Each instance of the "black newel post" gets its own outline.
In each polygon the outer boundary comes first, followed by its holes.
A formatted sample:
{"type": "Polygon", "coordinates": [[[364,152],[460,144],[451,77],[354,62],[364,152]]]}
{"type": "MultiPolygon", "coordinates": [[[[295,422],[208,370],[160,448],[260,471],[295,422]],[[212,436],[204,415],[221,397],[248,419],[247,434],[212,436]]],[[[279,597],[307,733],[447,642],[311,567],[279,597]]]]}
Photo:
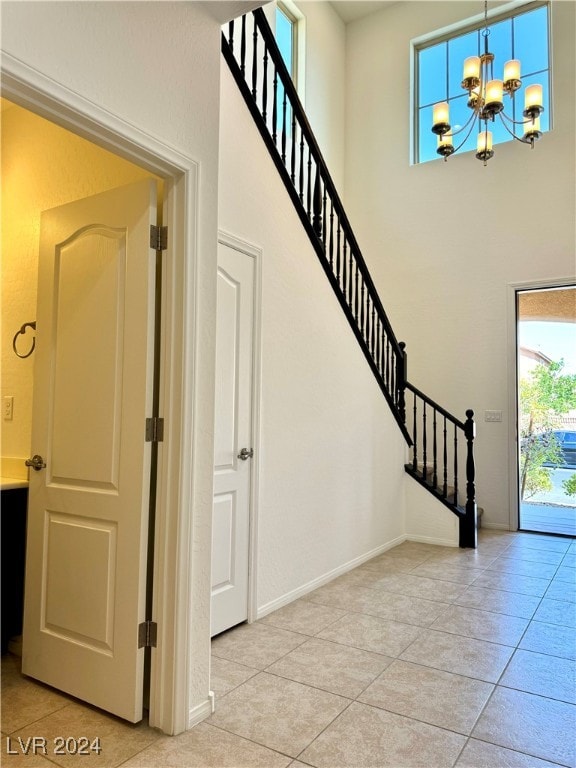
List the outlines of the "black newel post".
{"type": "Polygon", "coordinates": [[[405,394],[407,379],[407,355],[405,351],[406,345],[404,342],[399,342],[400,354],[396,359],[396,383],[397,395],[396,400],[398,412],[402,423],[406,424],[406,417],[405,394]]]}
{"type": "Polygon", "coordinates": [[[460,526],[460,547],[471,548],[477,548],[477,508],[475,496],[475,465],[473,451],[473,446],[475,435],[475,424],[473,419],[474,413],[471,409],[466,411],[465,434],[467,445],[466,472],[466,506],[465,517],[461,519],[460,526]]]}

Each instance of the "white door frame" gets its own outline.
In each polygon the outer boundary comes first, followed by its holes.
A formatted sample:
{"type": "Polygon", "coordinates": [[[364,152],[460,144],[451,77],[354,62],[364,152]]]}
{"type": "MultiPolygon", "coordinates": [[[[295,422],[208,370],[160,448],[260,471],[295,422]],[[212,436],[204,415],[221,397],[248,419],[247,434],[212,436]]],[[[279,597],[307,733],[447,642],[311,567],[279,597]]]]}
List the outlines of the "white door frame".
{"type": "Polygon", "coordinates": [[[197,383],[198,367],[196,363],[199,330],[196,322],[198,253],[196,233],[198,217],[198,167],[196,162],[4,52],[1,65],[3,95],[17,104],[118,155],[165,179],[167,222],[170,228],[170,259],[165,259],[162,315],[163,351],[161,363],[161,413],[165,420],[165,441],[159,445],[157,509],[154,574],[154,617],[158,623],[158,645],[152,655],[149,723],[169,734],[179,733],[204,718],[211,710],[211,700],[206,690],[206,701],[190,707],[190,686],[192,659],[199,659],[209,668],[209,645],[193,628],[194,606],[206,601],[206,595],[195,594],[191,544],[199,516],[193,491],[197,477],[204,469],[200,453],[196,450],[193,428],[201,411],[197,383]]]}
{"type": "Polygon", "coordinates": [[[254,259],[253,334],[252,397],[251,419],[252,443],[254,456],[250,463],[249,539],[248,591],[248,622],[252,624],[258,617],[257,588],[257,566],[258,516],[261,432],[260,421],[262,361],[262,250],[256,246],[224,231],[218,230],[218,242],[254,259]]]}
{"type": "Polygon", "coordinates": [[[507,287],[507,302],[508,388],[509,416],[508,423],[509,431],[509,530],[514,531],[518,530],[520,521],[519,514],[518,471],[518,426],[517,421],[518,409],[517,386],[517,359],[516,292],[525,290],[551,288],[574,284],[574,276],[566,278],[555,278],[509,283],[507,287]]]}

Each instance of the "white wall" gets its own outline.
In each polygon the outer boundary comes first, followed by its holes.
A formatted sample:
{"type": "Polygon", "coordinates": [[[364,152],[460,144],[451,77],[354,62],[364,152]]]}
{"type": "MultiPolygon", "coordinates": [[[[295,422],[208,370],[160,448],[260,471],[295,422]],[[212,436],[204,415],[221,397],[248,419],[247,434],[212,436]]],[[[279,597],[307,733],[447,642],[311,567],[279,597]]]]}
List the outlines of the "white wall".
{"type": "MultiPolygon", "coordinates": [[[[191,619],[188,636],[190,663],[190,710],[207,703],[209,684],[209,603],[214,367],[214,338],[216,283],[218,127],[219,114],[220,26],[201,4],[174,2],[3,2],[2,7],[2,48],[14,57],[125,121],[196,161],[199,167],[198,211],[187,210],[199,222],[194,236],[198,258],[196,273],[197,286],[196,321],[201,329],[194,364],[198,370],[187,371],[183,385],[196,381],[196,396],[204,404],[193,427],[202,445],[203,466],[196,476],[192,510],[182,510],[187,519],[192,514],[194,542],[181,542],[181,547],[191,550],[194,579],[191,596],[191,619]]],[[[190,432],[193,425],[184,423],[183,430],[190,432]]],[[[186,583],[177,586],[185,591],[186,583]]]]}
{"type": "Polygon", "coordinates": [[[257,590],[258,608],[262,614],[303,592],[331,573],[404,535],[403,492],[405,443],[350,329],[239,92],[227,69],[222,71],[219,228],[262,248],[262,381],[260,465],[257,590]]]}
{"type": "Polygon", "coordinates": [[[347,27],[347,54],[346,207],[397,336],[407,342],[409,380],[462,419],[466,408],[473,408],[478,418],[476,450],[478,503],[484,508],[483,526],[509,527],[509,506],[509,422],[516,417],[509,409],[509,369],[514,363],[507,348],[509,283],[574,276],[575,269],[575,90],[575,3],[552,2],[554,130],[544,136],[533,151],[515,141],[499,146],[486,168],[471,154],[457,155],[448,160],[410,166],[410,40],[481,12],[466,2],[427,2],[400,2],[347,27]],[[484,423],[485,409],[503,410],[503,423],[484,423]]]}
{"type": "Polygon", "coordinates": [[[332,178],[341,197],[344,192],[345,93],[346,51],[346,27],[329,3],[321,0],[300,0],[297,5],[305,17],[306,25],[306,45],[305,52],[306,92],[305,107],[307,116],[328,166],[332,178]]]}

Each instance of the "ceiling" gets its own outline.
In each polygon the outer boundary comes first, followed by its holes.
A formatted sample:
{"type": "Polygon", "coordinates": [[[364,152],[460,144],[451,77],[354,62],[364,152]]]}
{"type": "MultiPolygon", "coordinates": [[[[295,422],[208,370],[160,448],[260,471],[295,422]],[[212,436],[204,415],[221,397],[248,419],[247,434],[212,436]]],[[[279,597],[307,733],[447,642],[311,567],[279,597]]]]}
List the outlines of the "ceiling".
{"type": "Polygon", "coordinates": [[[547,290],[533,290],[519,293],[518,316],[520,321],[551,321],[576,323],[576,288],[562,288],[547,290]]]}
{"type": "Polygon", "coordinates": [[[395,4],[396,0],[331,0],[331,5],[343,21],[347,23],[357,20],[391,5],[395,4]]]}

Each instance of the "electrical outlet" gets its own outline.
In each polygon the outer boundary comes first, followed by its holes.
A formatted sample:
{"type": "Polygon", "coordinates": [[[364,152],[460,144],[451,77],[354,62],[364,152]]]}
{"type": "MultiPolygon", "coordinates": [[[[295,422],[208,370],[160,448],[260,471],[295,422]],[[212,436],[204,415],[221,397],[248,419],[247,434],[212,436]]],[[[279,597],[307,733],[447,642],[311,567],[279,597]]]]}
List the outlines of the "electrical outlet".
{"type": "Polygon", "coordinates": [[[3,420],[13,420],[13,412],[14,396],[4,396],[3,401],[3,420]]]}
{"type": "Polygon", "coordinates": [[[484,415],[484,422],[502,422],[502,410],[485,410],[484,415]]]}

